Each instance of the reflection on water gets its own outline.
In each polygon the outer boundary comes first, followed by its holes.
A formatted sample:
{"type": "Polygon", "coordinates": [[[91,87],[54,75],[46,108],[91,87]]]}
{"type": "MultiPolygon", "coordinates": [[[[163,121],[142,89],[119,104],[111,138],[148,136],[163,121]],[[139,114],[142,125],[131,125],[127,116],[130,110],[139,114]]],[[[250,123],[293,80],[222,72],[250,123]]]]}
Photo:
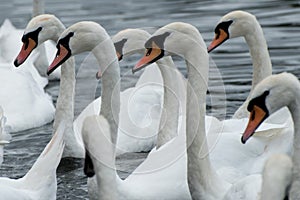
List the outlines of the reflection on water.
{"type": "MultiPolygon", "coordinates": [[[[111,35],[125,28],[152,27],[157,28],[170,22],[181,21],[193,24],[200,30],[207,44],[214,37],[213,30],[220,17],[230,11],[237,9],[249,11],[256,15],[263,28],[268,44],[273,66],[273,74],[285,71],[291,72],[300,78],[300,72],[297,68],[299,64],[299,37],[300,27],[298,22],[300,10],[299,1],[271,1],[243,3],[239,1],[209,1],[167,0],[159,2],[134,0],[126,1],[105,0],[101,1],[87,1],[73,0],[71,4],[67,1],[52,0],[46,2],[46,12],[55,14],[68,26],[80,20],[93,20],[103,25],[111,35]]],[[[242,38],[229,40],[210,55],[222,76],[226,91],[227,107],[227,113],[220,112],[218,101],[211,106],[211,98],[208,98],[208,112],[218,117],[230,117],[247,96],[250,89],[252,72],[251,61],[246,44],[242,38]],[[214,110],[209,109],[215,105],[214,110]]],[[[5,149],[5,160],[0,171],[0,175],[15,178],[21,177],[26,173],[47,143],[50,139],[52,131],[52,124],[41,127],[13,134],[13,141],[5,149]]],[[[86,179],[82,172],[82,160],[71,160],[65,159],[61,162],[58,172],[58,199],[87,199],[86,179]]],[[[31,0],[20,1],[16,0],[8,1],[1,0],[0,15],[0,22],[9,17],[17,28],[24,28],[31,16],[31,0]]],[[[87,80],[94,77],[98,65],[92,59],[85,62],[94,67],[86,68],[77,80],[76,115],[94,98],[95,94],[86,94],[89,86],[87,80]]],[[[141,72],[133,75],[128,72],[137,60],[139,56],[134,56],[121,61],[122,83],[122,90],[134,85],[141,72]]],[[[142,161],[146,154],[127,154],[117,160],[122,177],[126,177],[130,171],[142,161]]],[[[211,69],[210,85],[209,94],[214,98],[221,101],[225,98],[217,92],[220,80],[214,76],[215,72],[211,69]]],[[[47,89],[56,102],[59,82],[51,82],[47,89]]],[[[181,59],[175,58],[176,64],[185,73],[184,63],[181,59]]],[[[86,58],[86,54],[76,57],[77,67],[86,58]]],[[[99,86],[95,95],[101,94],[99,86]]]]}

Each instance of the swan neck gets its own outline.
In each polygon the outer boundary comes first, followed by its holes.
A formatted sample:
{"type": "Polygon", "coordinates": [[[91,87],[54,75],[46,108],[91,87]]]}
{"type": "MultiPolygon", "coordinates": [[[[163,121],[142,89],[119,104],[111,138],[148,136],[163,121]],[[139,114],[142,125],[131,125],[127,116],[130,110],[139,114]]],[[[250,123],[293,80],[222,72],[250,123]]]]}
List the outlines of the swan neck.
{"type": "Polygon", "coordinates": [[[157,62],[157,64],[161,73],[163,81],[164,92],[163,101],[163,110],[160,121],[156,147],[157,149],[173,138],[177,136],[178,130],[178,123],[180,104],[180,101],[183,96],[182,92],[183,86],[180,87],[181,82],[181,74],[177,70],[175,65],[171,57],[165,57],[157,62]]]}
{"type": "Polygon", "coordinates": [[[263,31],[261,27],[257,21],[256,20],[254,24],[253,22],[254,29],[252,33],[245,35],[245,39],[249,47],[253,65],[253,73],[251,93],[255,86],[262,80],[268,76],[272,75],[272,67],[271,60],[269,55],[267,43],[264,36],[263,31]]]}
{"type": "Polygon", "coordinates": [[[74,112],[74,107],[75,85],[75,61],[74,57],[69,58],[61,67],[61,77],[60,82],[59,93],[57,101],[54,122],[54,132],[56,131],[59,125],[63,121],[65,121],[65,126],[66,126],[64,135],[67,139],[64,153],[64,157],[66,156],[81,157],[83,156],[83,147],[73,147],[77,144],[73,128],[74,112]]]}
{"type": "Polygon", "coordinates": [[[109,37],[107,40],[101,43],[101,45],[96,46],[92,51],[96,58],[100,66],[102,75],[101,80],[101,97],[102,101],[100,111],[100,115],[103,115],[107,120],[110,126],[111,136],[113,144],[116,144],[116,139],[117,139],[119,119],[120,105],[120,70],[117,58],[115,53],[115,49],[113,43],[109,37]]]}
{"type": "Polygon", "coordinates": [[[209,62],[207,53],[200,49],[197,53],[198,56],[186,56],[186,62],[188,70],[187,96],[186,103],[187,112],[186,115],[186,140],[188,160],[188,182],[191,195],[193,199],[220,199],[225,192],[223,183],[216,174],[212,168],[210,161],[209,154],[208,144],[207,144],[205,128],[206,98],[206,93],[208,86],[208,72],[209,62]],[[201,56],[199,55],[203,52],[201,56]]]}
{"type": "Polygon", "coordinates": [[[33,0],[33,6],[32,17],[34,17],[38,15],[43,14],[45,13],[44,8],[44,6],[45,8],[44,3],[45,5],[44,0],[33,0]]]}
{"type": "Polygon", "coordinates": [[[291,113],[293,119],[294,127],[294,142],[293,147],[294,145],[294,151],[292,159],[294,164],[294,168],[297,172],[298,173],[293,175],[297,176],[299,181],[300,181],[300,175],[298,172],[300,172],[300,160],[299,156],[300,150],[300,93],[300,89],[297,93],[293,93],[296,95],[295,98],[294,102],[289,106],[289,109],[291,113]]]}

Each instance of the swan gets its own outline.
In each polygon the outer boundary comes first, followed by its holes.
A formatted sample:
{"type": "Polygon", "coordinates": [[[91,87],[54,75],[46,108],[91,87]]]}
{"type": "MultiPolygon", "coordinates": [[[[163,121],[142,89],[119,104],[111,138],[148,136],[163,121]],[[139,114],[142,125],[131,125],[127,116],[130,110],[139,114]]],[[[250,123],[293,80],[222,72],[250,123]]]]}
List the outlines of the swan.
{"type": "Polygon", "coordinates": [[[252,59],[253,65],[253,71],[252,84],[250,92],[247,99],[239,109],[234,113],[233,118],[248,118],[247,106],[248,102],[253,90],[258,83],[266,77],[272,74],[272,65],[268,50],[267,42],[266,41],[261,27],[255,16],[250,13],[243,11],[232,11],[222,17],[215,29],[215,37],[211,43],[208,48],[208,52],[210,52],[227,40],[231,38],[244,37],[246,42],[249,47],[250,53],[252,59]]]}
{"type": "Polygon", "coordinates": [[[287,73],[280,73],[282,74],[273,75],[268,77],[259,83],[255,89],[254,88],[253,94],[250,100],[247,108],[250,113],[249,122],[245,131],[242,137],[242,142],[246,143],[260,125],[270,116],[282,107],[287,106],[292,115],[294,127],[294,134],[293,153],[292,157],[293,165],[293,179],[289,194],[289,199],[299,199],[300,197],[299,188],[300,180],[299,176],[300,172],[299,150],[300,138],[299,130],[300,124],[299,117],[300,109],[299,100],[300,84],[297,78],[293,74],[287,73]]]}
{"type": "MultiPolygon", "coordinates": [[[[84,158],[84,150],[82,141],[77,139],[73,129],[74,109],[75,81],[75,62],[74,58],[70,58],[69,60],[64,63],[61,69],[61,74],[60,87],[56,107],[54,121],[54,133],[59,125],[64,119],[65,123],[65,137],[66,137],[64,150],[63,157],[67,157],[84,158]]],[[[16,59],[18,64],[22,64],[29,56],[34,49],[48,40],[57,41],[61,33],[65,30],[65,26],[61,22],[56,16],[48,14],[43,14],[32,18],[28,23],[24,32],[22,38],[26,38],[23,41],[25,45],[31,42],[35,44],[31,49],[29,48],[26,49],[22,48],[19,54],[16,59]]]]}
{"type": "Polygon", "coordinates": [[[22,178],[16,179],[12,179],[4,177],[0,177],[0,188],[1,198],[4,199],[16,200],[25,199],[31,200],[46,199],[52,200],[56,199],[57,182],[56,177],[56,169],[60,161],[64,146],[63,137],[64,128],[63,124],[61,124],[52,138],[31,168],[22,178]]]}

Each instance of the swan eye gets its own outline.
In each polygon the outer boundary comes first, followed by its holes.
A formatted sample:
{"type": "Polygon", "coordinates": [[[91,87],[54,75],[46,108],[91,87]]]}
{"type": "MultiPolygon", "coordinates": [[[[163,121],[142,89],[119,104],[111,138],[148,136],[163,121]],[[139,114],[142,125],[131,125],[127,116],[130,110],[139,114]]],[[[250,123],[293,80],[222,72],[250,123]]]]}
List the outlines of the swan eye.
{"type": "Polygon", "coordinates": [[[149,56],[151,54],[152,50],[152,48],[148,48],[146,55],[147,56],[149,56]]]}

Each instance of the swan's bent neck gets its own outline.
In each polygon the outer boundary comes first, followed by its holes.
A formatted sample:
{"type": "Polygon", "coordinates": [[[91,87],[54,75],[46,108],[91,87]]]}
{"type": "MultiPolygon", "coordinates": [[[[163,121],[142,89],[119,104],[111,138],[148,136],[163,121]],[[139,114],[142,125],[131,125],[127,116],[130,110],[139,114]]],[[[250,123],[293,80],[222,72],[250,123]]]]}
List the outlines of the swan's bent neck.
{"type": "MultiPolygon", "coordinates": [[[[182,76],[178,71],[171,57],[165,57],[162,59],[157,61],[157,64],[161,72],[163,80],[164,90],[163,106],[163,110],[160,121],[156,147],[157,149],[178,135],[178,125],[179,113],[181,106],[184,102],[185,93],[184,92],[185,89],[182,76]]],[[[184,109],[186,108],[181,108],[184,109]]]]}
{"type": "Polygon", "coordinates": [[[116,144],[117,137],[118,131],[119,118],[120,106],[120,70],[117,57],[115,53],[115,48],[109,36],[108,39],[103,42],[95,47],[92,51],[96,58],[100,66],[102,75],[101,80],[101,84],[102,84],[101,88],[102,92],[101,96],[102,100],[100,111],[100,115],[103,115],[107,120],[110,126],[111,137],[113,144],[116,144]]]}
{"type": "Polygon", "coordinates": [[[261,27],[257,21],[255,20],[253,23],[254,28],[254,32],[248,33],[250,34],[245,35],[245,39],[249,47],[252,60],[253,64],[253,72],[252,87],[250,93],[250,95],[256,85],[262,80],[268,76],[272,75],[272,67],[271,60],[269,55],[267,43],[264,36],[263,31],[261,27]]]}

